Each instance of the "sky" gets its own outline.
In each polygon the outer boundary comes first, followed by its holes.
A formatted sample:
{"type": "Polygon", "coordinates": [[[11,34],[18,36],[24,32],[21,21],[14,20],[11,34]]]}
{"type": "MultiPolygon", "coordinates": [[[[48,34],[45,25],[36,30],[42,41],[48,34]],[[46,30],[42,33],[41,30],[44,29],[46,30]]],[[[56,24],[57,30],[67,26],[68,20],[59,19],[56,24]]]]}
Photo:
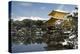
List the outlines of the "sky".
{"type": "Polygon", "coordinates": [[[48,15],[52,10],[57,10],[57,9],[66,11],[71,12],[75,9],[76,5],[66,4],[62,4],[48,3],[38,3],[24,2],[16,1],[12,1],[11,4],[11,18],[15,20],[19,20],[28,19],[38,20],[38,19],[42,20],[46,20],[50,18],[48,15]]]}

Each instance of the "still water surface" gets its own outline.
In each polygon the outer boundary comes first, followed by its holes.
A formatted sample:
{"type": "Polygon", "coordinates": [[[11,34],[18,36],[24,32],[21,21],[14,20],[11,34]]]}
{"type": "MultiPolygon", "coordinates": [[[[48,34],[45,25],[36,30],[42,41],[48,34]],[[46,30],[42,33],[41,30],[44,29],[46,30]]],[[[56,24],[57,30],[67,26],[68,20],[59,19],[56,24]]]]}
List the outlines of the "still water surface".
{"type": "Polygon", "coordinates": [[[44,48],[48,46],[46,45],[48,44],[44,43],[39,44],[37,43],[32,44],[34,43],[26,45],[22,44],[12,44],[12,51],[13,53],[20,52],[27,52],[40,51],[45,51],[46,49],[44,48]]]}

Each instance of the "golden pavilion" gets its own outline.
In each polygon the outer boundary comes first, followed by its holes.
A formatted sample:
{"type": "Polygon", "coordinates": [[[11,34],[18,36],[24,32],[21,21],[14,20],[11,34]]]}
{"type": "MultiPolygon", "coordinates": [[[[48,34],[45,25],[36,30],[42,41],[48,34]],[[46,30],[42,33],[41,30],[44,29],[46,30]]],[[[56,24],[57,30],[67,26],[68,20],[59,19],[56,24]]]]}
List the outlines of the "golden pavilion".
{"type": "Polygon", "coordinates": [[[57,20],[65,20],[66,17],[69,13],[67,11],[57,10],[53,10],[52,12],[48,14],[51,18],[47,21],[46,22],[47,28],[49,26],[53,26],[57,20]]]}

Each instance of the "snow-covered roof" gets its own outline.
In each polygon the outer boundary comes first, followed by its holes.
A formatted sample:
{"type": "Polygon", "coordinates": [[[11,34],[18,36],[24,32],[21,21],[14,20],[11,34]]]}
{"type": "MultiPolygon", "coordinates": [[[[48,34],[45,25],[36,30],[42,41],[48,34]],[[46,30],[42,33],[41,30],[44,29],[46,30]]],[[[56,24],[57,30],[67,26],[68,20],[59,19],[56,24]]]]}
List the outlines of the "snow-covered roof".
{"type": "Polygon", "coordinates": [[[67,11],[56,9],[58,10],[53,10],[47,15],[54,15],[56,11],[57,12],[59,13],[60,11],[60,13],[69,14],[69,12],[67,11]]]}
{"type": "Polygon", "coordinates": [[[53,10],[55,11],[65,13],[70,13],[68,11],[60,10],[53,10]]]}

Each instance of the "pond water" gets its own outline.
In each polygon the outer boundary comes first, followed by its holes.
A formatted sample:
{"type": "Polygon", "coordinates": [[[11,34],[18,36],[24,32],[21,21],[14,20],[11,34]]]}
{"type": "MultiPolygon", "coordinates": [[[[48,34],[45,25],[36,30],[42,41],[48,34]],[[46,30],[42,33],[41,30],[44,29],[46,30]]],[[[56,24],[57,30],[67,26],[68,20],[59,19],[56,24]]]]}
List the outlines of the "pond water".
{"type": "Polygon", "coordinates": [[[37,44],[39,43],[33,43],[35,44],[30,44],[26,45],[22,44],[12,44],[12,51],[13,53],[20,52],[27,52],[40,51],[45,51],[46,49],[44,48],[48,46],[47,45],[46,43],[37,44]]]}

